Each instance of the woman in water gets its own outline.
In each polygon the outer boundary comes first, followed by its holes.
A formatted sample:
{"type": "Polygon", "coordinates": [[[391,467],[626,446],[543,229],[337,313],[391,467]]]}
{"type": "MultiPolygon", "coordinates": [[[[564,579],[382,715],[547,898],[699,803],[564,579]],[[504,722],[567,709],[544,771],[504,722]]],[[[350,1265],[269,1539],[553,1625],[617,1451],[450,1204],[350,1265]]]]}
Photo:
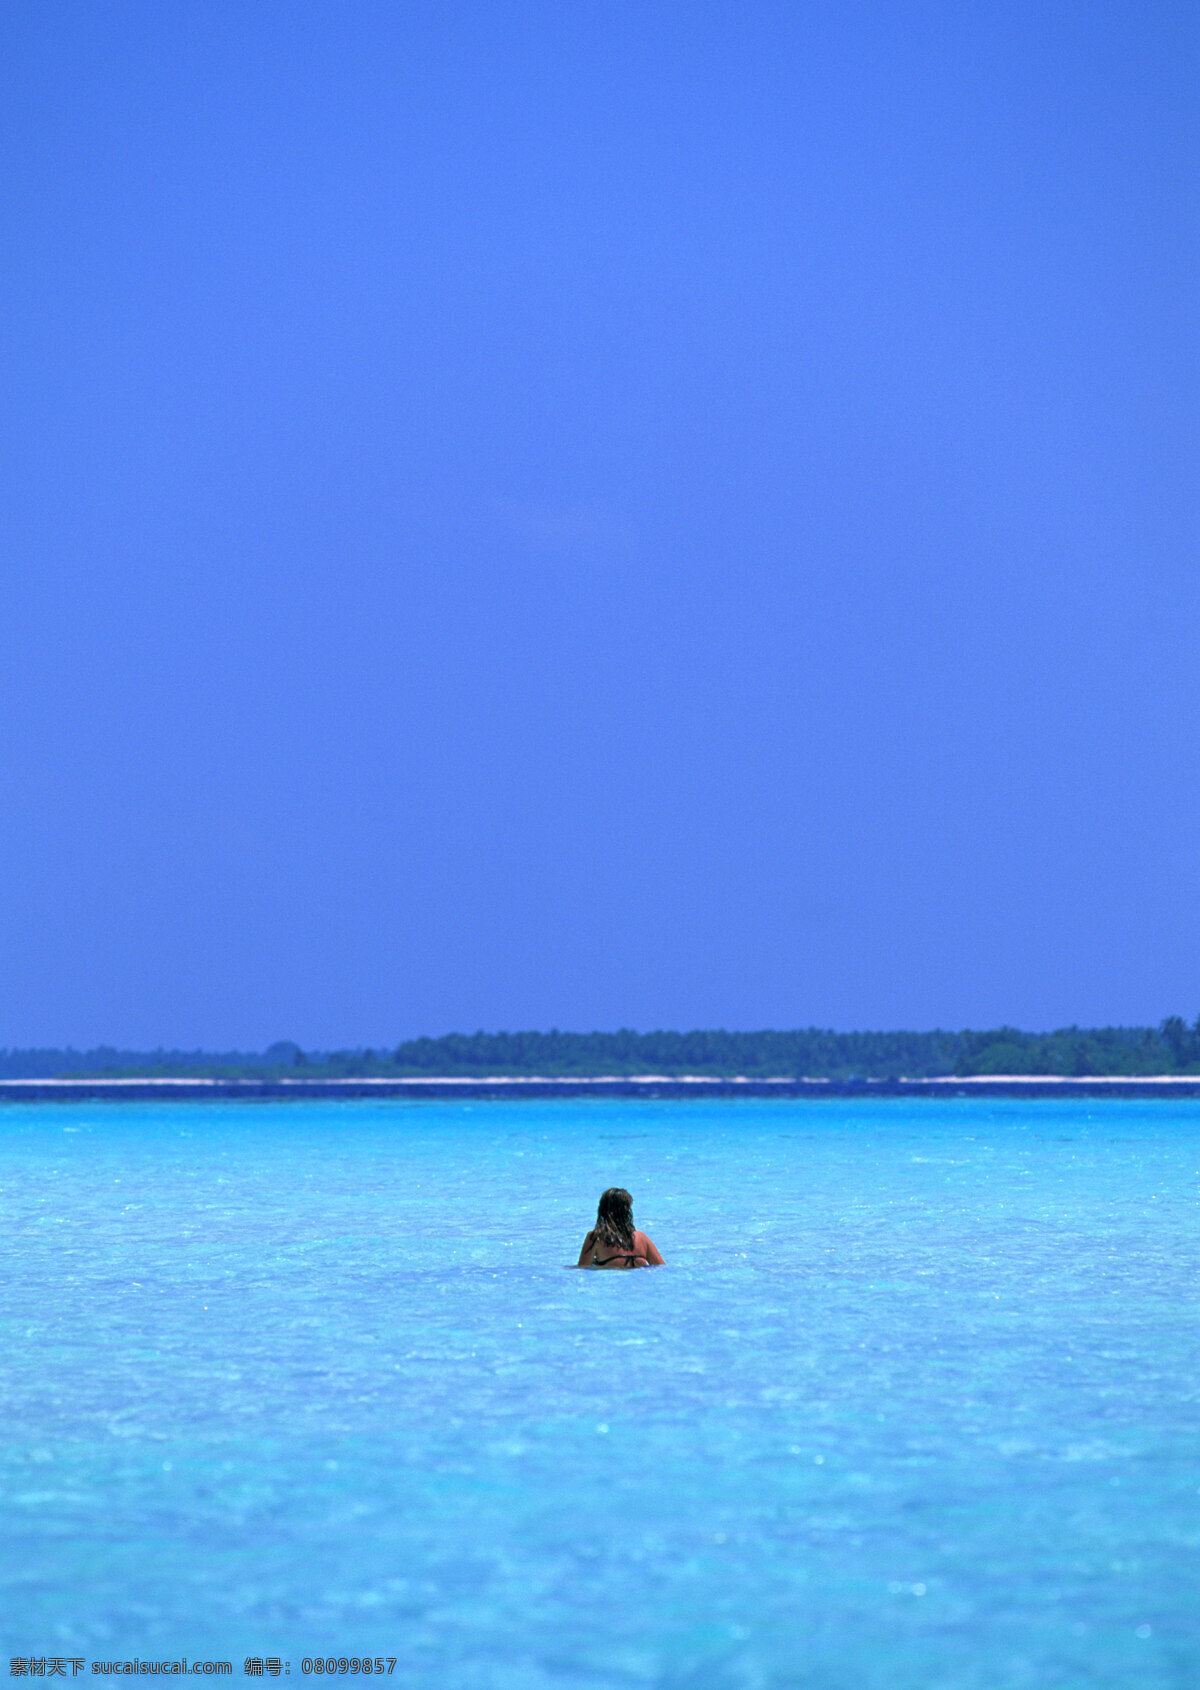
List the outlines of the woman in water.
{"type": "Polygon", "coordinates": [[[628,1191],[621,1188],[611,1188],[603,1192],[599,1202],[596,1224],[585,1238],[577,1266],[583,1268],[631,1269],[663,1264],[663,1257],[648,1236],[633,1227],[632,1199],[628,1191]]]}

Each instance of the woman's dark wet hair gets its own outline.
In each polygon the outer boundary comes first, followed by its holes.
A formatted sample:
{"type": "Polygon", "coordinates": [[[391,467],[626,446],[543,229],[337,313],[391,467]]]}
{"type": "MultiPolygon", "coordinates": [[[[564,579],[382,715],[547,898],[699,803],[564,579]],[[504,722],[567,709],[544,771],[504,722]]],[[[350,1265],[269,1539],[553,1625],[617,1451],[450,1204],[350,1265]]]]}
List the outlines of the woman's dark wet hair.
{"type": "Polygon", "coordinates": [[[597,1239],[607,1245],[630,1251],[634,1249],[634,1232],[632,1210],[632,1199],[630,1193],[622,1188],[610,1188],[603,1192],[599,1201],[595,1231],[597,1239]]]}

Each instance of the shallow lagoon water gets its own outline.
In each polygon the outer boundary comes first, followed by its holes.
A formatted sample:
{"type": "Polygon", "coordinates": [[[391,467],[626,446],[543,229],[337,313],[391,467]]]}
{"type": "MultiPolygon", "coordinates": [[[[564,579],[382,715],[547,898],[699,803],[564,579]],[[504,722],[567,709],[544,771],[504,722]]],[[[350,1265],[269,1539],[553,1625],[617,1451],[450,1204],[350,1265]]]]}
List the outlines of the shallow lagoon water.
{"type": "Polygon", "coordinates": [[[1200,1674],[1199,1104],[969,1100],[699,1102],[150,1104],[10,1106],[0,1116],[2,1260],[0,1648],[5,1655],[168,1656],[281,1656],[299,1678],[304,1655],[396,1656],[392,1684],[453,1690],[609,1690],[615,1684],[659,1690],[1005,1690],[1011,1686],[1193,1686],[1200,1674]],[[568,1273],[602,1186],[624,1183],[669,1265],[652,1273],[568,1273]]]}

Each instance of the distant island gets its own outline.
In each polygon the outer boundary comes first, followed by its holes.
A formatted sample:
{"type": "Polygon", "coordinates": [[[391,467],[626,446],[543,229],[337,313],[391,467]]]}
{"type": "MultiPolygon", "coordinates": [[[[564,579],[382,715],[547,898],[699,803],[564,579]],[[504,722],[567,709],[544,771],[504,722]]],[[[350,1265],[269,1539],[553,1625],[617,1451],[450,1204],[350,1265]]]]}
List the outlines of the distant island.
{"type": "Polygon", "coordinates": [[[1007,1027],[984,1031],[842,1032],[813,1028],[789,1031],[517,1032],[454,1034],[403,1041],[390,1049],[307,1051],[285,1040],[259,1054],[236,1052],[40,1049],[0,1050],[0,1079],[187,1077],[222,1079],[482,1078],[635,1076],[643,1074],[759,1079],[787,1077],[846,1081],[1013,1075],[1082,1077],[1200,1075],[1200,1016],[1192,1023],[1173,1015],[1154,1027],[1065,1028],[1038,1034],[1007,1027]]]}

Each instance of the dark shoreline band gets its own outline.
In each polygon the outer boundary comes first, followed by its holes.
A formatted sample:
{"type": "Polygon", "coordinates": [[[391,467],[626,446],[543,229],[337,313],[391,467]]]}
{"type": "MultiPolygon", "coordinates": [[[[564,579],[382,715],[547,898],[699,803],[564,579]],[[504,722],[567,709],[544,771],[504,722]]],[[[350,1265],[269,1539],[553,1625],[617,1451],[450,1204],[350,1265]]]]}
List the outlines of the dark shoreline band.
{"type": "Polygon", "coordinates": [[[396,1098],[413,1100],[430,1099],[662,1098],[666,1099],[747,1098],[915,1097],[1108,1098],[1176,1099],[1200,1096],[1200,1076],[1092,1077],[1017,1076],[1009,1077],[835,1080],[680,1077],[541,1077],[334,1079],[310,1080],[245,1079],[209,1080],[183,1076],[176,1078],[117,1078],[0,1079],[0,1102],[62,1101],[274,1100],[396,1098]]]}

